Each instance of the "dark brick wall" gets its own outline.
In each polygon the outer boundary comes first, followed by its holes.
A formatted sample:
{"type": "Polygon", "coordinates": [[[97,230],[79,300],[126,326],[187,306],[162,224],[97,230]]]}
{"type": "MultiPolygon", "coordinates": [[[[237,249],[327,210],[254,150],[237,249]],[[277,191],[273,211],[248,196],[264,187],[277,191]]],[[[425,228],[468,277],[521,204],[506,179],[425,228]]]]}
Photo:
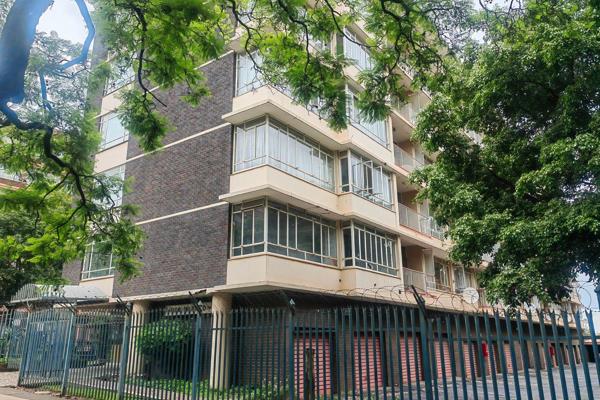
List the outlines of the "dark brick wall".
{"type": "MultiPolygon", "coordinates": [[[[229,54],[218,60],[214,61],[202,68],[205,75],[207,85],[211,93],[209,97],[203,99],[196,108],[181,100],[181,96],[186,94],[186,85],[178,85],[167,91],[158,90],[154,93],[161,101],[165,103],[167,107],[158,106],[158,110],[165,115],[173,128],[163,140],[163,146],[200,132],[223,123],[222,115],[231,111],[234,92],[234,54],[229,54]]],[[[142,153],[135,138],[130,138],[128,153],[128,159],[142,153]]]]}
{"type": "Polygon", "coordinates": [[[140,276],[123,283],[115,281],[114,294],[122,297],[205,288],[225,283],[226,273],[228,232],[227,225],[229,211],[227,205],[220,205],[215,207],[142,225],[147,235],[140,257],[144,264],[140,276]]]}
{"type": "Polygon", "coordinates": [[[140,210],[136,220],[147,220],[214,203],[219,201],[218,196],[229,191],[229,175],[231,167],[232,135],[232,127],[225,127],[132,161],[126,164],[126,178],[132,178],[131,191],[124,196],[124,203],[140,205],[140,210]]]}
{"type": "MultiPolygon", "coordinates": [[[[115,282],[114,294],[123,297],[206,288],[225,283],[228,252],[228,228],[229,210],[227,205],[220,205],[215,207],[141,225],[147,235],[140,257],[144,265],[140,276],[125,283],[115,282]]],[[[229,175],[231,170],[232,128],[227,126],[155,152],[126,163],[126,179],[132,178],[131,191],[124,196],[124,203],[138,205],[140,209],[137,221],[153,219],[219,202],[219,195],[229,192],[229,175]]],[[[181,100],[180,96],[184,94],[184,88],[179,86],[167,91],[160,91],[156,94],[168,107],[159,107],[175,129],[168,133],[162,144],[166,145],[222,124],[221,116],[231,110],[234,87],[234,58],[232,54],[202,67],[212,94],[197,107],[190,106],[181,100]]],[[[127,158],[139,155],[140,150],[135,141],[130,139],[127,158]]]]}

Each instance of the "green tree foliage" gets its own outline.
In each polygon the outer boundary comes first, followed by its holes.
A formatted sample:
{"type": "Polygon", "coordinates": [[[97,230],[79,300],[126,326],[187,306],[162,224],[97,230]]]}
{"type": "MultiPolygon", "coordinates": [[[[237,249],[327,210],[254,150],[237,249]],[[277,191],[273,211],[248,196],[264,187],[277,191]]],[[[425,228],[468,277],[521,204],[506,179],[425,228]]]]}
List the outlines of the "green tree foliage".
{"type": "Polygon", "coordinates": [[[64,262],[73,258],[77,253],[79,238],[71,236],[72,228],[66,225],[56,230],[53,221],[63,221],[71,212],[71,206],[70,197],[58,192],[49,195],[44,201],[44,208],[37,207],[43,193],[38,192],[37,197],[32,191],[28,191],[28,197],[12,192],[3,199],[13,204],[0,210],[0,277],[0,302],[8,301],[20,287],[28,283],[58,284],[62,282],[61,275],[61,269],[64,262]]]}
{"type": "Polygon", "coordinates": [[[528,1],[524,8],[513,14],[487,14],[481,19],[487,22],[484,42],[475,44],[465,52],[462,62],[453,62],[445,74],[430,82],[430,87],[438,92],[429,108],[421,115],[415,137],[431,152],[437,154],[437,162],[414,174],[414,181],[425,185],[419,196],[430,201],[430,208],[439,222],[450,225],[449,234],[454,243],[450,256],[466,265],[478,265],[486,253],[494,257],[481,276],[491,296],[512,305],[529,301],[533,295],[544,301],[556,300],[568,295],[572,281],[582,272],[598,283],[600,268],[600,36],[598,11],[587,1],[528,1]],[[472,143],[464,134],[474,131],[483,135],[483,144],[472,143]]]}

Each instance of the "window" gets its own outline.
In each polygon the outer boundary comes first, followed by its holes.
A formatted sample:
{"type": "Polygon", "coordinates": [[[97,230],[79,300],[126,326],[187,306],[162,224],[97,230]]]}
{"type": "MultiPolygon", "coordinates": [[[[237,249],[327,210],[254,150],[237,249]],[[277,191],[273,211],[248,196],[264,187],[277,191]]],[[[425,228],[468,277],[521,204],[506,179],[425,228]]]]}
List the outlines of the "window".
{"type": "Polygon", "coordinates": [[[111,112],[101,117],[100,130],[101,130],[102,138],[100,150],[103,150],[121,143],[127,141],[129,135],[127,131],[123,126],[119,117],[116,112],[111,112]]]}
{"type": "Polygon", "coordinates": [[[276,203],[269,200],[259,200],[234,206],[232,216],[232,256],[256,253],[265,251],[265,228],[266,226],[267,252],[334,266],[337,265],[337,251],[336,228],[335,223],[306,213],[304,211],[276,203]],[[265,209],[266,211],[266,225],[265,222],[265,209]]]}
{"type": "Polygon", "coordinates": [[[434,262],[435,277],[436,289],[441,290],[448,291],[450,290],[449,271],[449,267],[447,263],[439,259],[435,259],[434,262]]]}
{"type": "Polygon", "coordinates": [[[82,267],[81,279],[88,279],[114,275],[113,257],[109,245],[105,243],[96,243],[94,242],[87,245],[82,267]]]}
{"type": "Polygon", "coordinates": [[[302,179],[326,189],[334,191],[333,154],[312,140],[271,118],[267,118],[237,126],[235,132],[234,172],[261,165],[267,164],[302,179]]]}
{"type": "Polygon", "coordinates": [[[388,142],[386,125],[386,121],[384,120],[369,121],[368,118],[363,115],[358,106],[358,94],[348,87],[347,92],[347,114],[351,124],[366,134],[371,138],[380,144],[386,147],[388,146],[388,142]]]}
{"type": "Polygon", "coordinates": [[[102,176],[109,178],[107,184],[105,186],[110,195],[110,200],[106,200],[105,205],[108,208],[121,206],[122,202],[123,192],[123,187],[125,176],[125,166],[120,166],[101,173],[102,176]]]}
{"type": "Polygon", "coordinates": [[[396,247],[395,240],[392,236],[378,230],[356,223],[353,221],[346,224],[343,228],[343,235],[345,266],[354,266],[377,271],[393,275],[397,275],[396,260],[396,247]]]}
{"type": "Polygon", "coordinates": [[[373,202],[388,208],[392,208],[392,187],[391,174],[383,170],[382,166],[353,152],[349,152],[349,155],[345,155],[340,158],[342,183],[341,189],[345,192],[352,192],[373,202]]]}
{"type": "Polygon", "coordinates": [[[264,251],[264,219],[265,203],[263,199],[258,201],[233,206],[232,219],[232,255],[235,256],[246,254],[250,254],[264,251]]]}
{"type": "Polygon", "coordinates": [[[237,58],[237,94],[238,96],[261,87],[263,84],[261,81],[260,73],[256,70],[254,62],[259,64],[262,62],[262,57],[257,53],[253,54],[254,61],[252,59],[249,55],[240,54],[237,58]]]}
{"type": "Polygon", "coordinates": [[[114,65],[111,72],[112,72],[107,82],[104,93],[106,95],[111,93],[117,90],[133,81],[135,75],[132,65],[124,66],[118,66],[114,65]]]}
{"type": "Polygon", "coordinates": [[[351,59],[355,60],[357,66],[360,70],[371,69],[372,67],[372,62],[371,57],[369,53],[365,47],[354,33],[346,29],[344,30],[343,45],[344,53],[345,57],[351,59]]]}

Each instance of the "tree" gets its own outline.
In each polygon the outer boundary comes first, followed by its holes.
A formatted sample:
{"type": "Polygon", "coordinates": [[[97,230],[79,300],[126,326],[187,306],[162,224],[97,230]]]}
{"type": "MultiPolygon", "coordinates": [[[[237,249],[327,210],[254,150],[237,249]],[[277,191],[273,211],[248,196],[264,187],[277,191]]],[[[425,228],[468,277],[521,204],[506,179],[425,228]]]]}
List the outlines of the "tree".
{"type": "MultiPolygon", "coordinates": [[[[239,40],[254,60],[265,80],[289,88],[298,102],[306,104],[319,97],[323,111],[333,128],[340,129],[347,124],[344,67],[352,62],[342,55],[312,50],[315,43],[331,40],[333,34],[352,40],[344,29],[361,18],[374,38],[366,46],[371,52],[374,60],[372,69],[361,72],[360,81],[368,89],[360,95],[360,106],[368,119],[380,118],[388,112],[390,95],[401,100],[408,94],[397,72],[407,63],[414,70],[420,83],[429,71],[443,68],[442,54],[453,51],[465,38],[465,32],[459,29],[470,17],[468,0],[318,0],[311,5],[305,0],[95,0],[96,22],[103,34],[101,39],[113,59],[111,63],[101,63],[93,72],[85,54],[94,31],[84,0],[75,0],[88,27],[88,38],[81,48],[51,36],[34,34],[39,17],[52,5],[52,0],[16,0],[3,3],[0,9],[0,115],[0,163],[10,171],[26,171],[31,185],[11,193],[0,194],[0,205],[5,209],[11,207],[10,197],[30,197],[29,191],[49,194],[62,189],[75,200],[72,212],[52,224],[59,227],[69,226],[79,234],[79,253],[87,241],[111,241],[120,277],[125,279],[135,274],[140,264],[135,257],[142,243],[142,231],[130,221],[135,210],[132,206],[110,207],[111,181],[93,173],[92,154],[98,149],[98,135],[91,118],[95,111],[88,100],[101,86],[107,75],[116,73],[114,66],[133,68],[136,76],[134,88],[123,93],[119,112],[124,125],[146,151],[158,149],[170,123],[160,114],[164,104],[150,88],[159,85],[165,90],[180,84],[188,90],[183,99],[195,105],[209,95],[202,71],[197,66],[224,53],[232,40],[239,40]]],[[[39,250],[30,256],[45,258],[44,251],[39,250]]],[[[38,208],[48,199],[43,194],[38,208]]]]}
{"type": "Polygon", "coordinates": [[[436,220],[449,226],[449,235],[454,243],[450,256],[466,265],[478,265],[486,253],[493,258],[482,274],[483,282],[492,297],[511,305],[527,302],[534,296],[544,301],[558,300],[568,295],[571,283],[579,273],[587,274],[596,284],[600,276],[600,48],[599,13],[593,2],[582,1],[528,1],[522,9],[510,14],[485,14],[487,24],[483,43],[475,43],[466,50],[461,61],[452,61],[443,76],[439,75],[428,83],[438,94],[420,118],[415,137],[431,152],[437,154],[436,162],[415,174],[414,181],[425,186],[419,195],[421,200],[428,199],[436,220]],[[482,144],[473,143],[464,134],[474,132],[484,135],[482,144]]]}
{"type": "Polygon", "coordinates": [[[28,283],[55,284],[62,284],[61,271],[63,263],[77,255],[78,238],[72,234],[76,232],[69,226],[65,225],[57,230],[52,221],[62,221],[70,214],[72,205],[71,198],[63,192],[55,192],[47,197],[42,208],[38,207],[43,192],[36,192],[30,190],[27,197],[15,192],[7,194],[5,201],[13,203],[11,207],[7,207],[0,212],[0,286],[0,302],[9,301],[19,288],[28,283]]]}

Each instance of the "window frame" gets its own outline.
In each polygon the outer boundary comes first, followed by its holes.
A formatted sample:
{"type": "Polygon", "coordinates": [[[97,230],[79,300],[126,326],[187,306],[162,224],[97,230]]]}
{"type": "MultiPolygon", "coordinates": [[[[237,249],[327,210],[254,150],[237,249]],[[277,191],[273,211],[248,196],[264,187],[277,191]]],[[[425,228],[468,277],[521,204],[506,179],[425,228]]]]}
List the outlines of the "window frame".
{"type": "Polygon", "coordinates": [[[237,173],[260,166],[268,165],[290,175],[331,192],[335,192],[336,185],[335,162],[335,153],[325,148],[305,135],[267,115],[265,116],[234,127],[234,143],[232,173],[237,173]],[[246,160],[239,161],[239,157],[246,155],[246,138],[249,131],[254,130],[254,149],[258,149],[257,140],[257,127],[264,126],[264,132],[260,138],[263,142],[261,148],[264,152],[260,155],[256,155],[256,150],[253,158],[246,160]],[[302,166],[301,162],[307,163],[307,166],[302,166]],[[243,144],[240,135],[244,135],[243,144]],[[284,157],[282,149],[286,152],[284,157]],[[240,145],[245,147],[240,150],[240,145]]]}
{"type": "Polygon", "coordinates": [[[129,137],[129,133],[122,124],[118,115],[116,111],[110,111],[100,117],[100,132],[102,136],[102,139],[100,144],[99,151],[103,151],[128,141],[129,137]],[[108,142],[106,141],[107,137],[108,129],[108,122],[114,119],[118,119],[123,132],[121,136],[108,142]]]}
{"type": "Polygon", "coordinates": [[[96,242],[91,242],[86,245],[86,250],[82,261],[82,265],[80,277],[82,281],[87,280],[98,279],[103,278],[114,277],[115,269],[113,262],[114,259],[112,251],[111,251],[109,256],[108,267],[99,269],[93,269],[89,268],[93,265],[94,259],[94,255],[101,256],[108,256],[105,254],[101,254],[94,251],[94,247],[96,244],[96,242]],[[98,272],[102,272],[105,271],[107,272],[98,275],[97,276],[98,272]],[[87,251],[89,247],[92,251],[87,251]]]}
{"type": "Polygon", "coordinates": [[[342,238],[344,259],[343,264],[345,268],[352,267],[366,269],[393,276],[398,276],[399,272],[397,256],[398,254],[397,241],[395,236],[363,224],[351,220],[342,225],[342,238]],[[378,263],[384,258],[379,258],[379,253],[386,255],[385,259],[389,260],[389,264],[378,263]],[[346,238],[350,238],[350,244],[352,247],[349,253],[346,247],[346,238]],[[362,257],[363,249],[367,256],[371,256],[375,255],[375,260],[369,259],[362,257]],[[365,245],[361,245],[364,239],[365,245]],[[384,253],[384,246],[387,248],[384,253]],[[389,254],[386,252],[389,247],[389,254]]]}
{"type": "Polygon", "coordinates": [[[393,209],[394,203],[392,174],[385,169],[383,165],[371,159],[351,150],[339,154],[340,164],[340,191],[343,193],[353,193],[387,209],[393,209]],[[354,169],[359,166],[362,166],[360,174],[363,176],[363,181],[367,180],[366,175],[370,174],[371,187],[362,187],[359,182],[355,182],[357,174],[354,169]],[[382,191],[379,193],[375,193],[375,182],[378,177],[379,185],[382,191]],[[355,166],[353,163],[354,159],[359,161],[355,166]],[[387,188],[387,195],[383,190],[387,188]]]}
{"type": "MultiPolygon", "coordinates": [[[[271,254],[333,267],[338,267],[337,240],[337,224],[334,222],[289,205],[273,201],[267,198],[263,198],[238,204],[232,206],[230,248],[230,258],[234,259],[243,256],[263,254],[271,254]],[[242,225],[239,229],[236,225],[235,214],[243,211],[261,208],[263,212],[263,231],[262,240],[258,241],[254,240],[244,246],[244,219],[241,217],[242,225]],[[311,224],[311,250],[301,248],[299,240],[300,236],[299,222],[301,219],[311,224]],[[278,218],[276,232],[272,231],[272,219],[274,212],[278,218]],[[328,232],[327,246],[323,246],[324,229],[328,232]],[[320,250],[317,249],[315,237],[318,233],[320,250]],[[238,228],[240,232],[239,246],[236,237],[238,228]],[[282,215],[284,216],[285,224],[282,224],[282,215]],[[243,247],[247,247],[249,251],[245,252],[243,247]],[[292,235],[292,224],[294,234],[292,235]],[[290,222],[294,220],[294,225],[290,222]]],[[[255,231],[253,230],[253,240],[255,231]]]]}

